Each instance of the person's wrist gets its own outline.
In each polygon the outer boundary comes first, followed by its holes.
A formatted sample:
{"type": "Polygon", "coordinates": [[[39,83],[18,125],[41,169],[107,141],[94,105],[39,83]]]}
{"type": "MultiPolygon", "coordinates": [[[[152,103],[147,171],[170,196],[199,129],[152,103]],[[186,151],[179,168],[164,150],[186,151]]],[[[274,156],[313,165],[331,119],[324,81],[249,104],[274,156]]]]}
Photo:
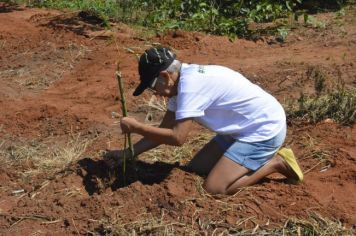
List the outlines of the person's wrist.
{"type": "Polygon", "coordinates": [[[140,133],[140,130],[144,129],[143,128],[143,124],[139,122],[137,122],[137,123],[133,128],[133,133],[140,133]]]}

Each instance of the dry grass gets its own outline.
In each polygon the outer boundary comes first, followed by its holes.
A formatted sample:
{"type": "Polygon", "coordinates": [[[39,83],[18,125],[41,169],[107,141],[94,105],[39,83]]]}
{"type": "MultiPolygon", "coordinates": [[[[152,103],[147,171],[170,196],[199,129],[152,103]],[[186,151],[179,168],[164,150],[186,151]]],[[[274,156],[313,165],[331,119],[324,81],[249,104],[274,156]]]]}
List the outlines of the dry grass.
{"type": "Polygon", "coordinates": [[[5,48],[7,41],[5,40],[0,40],[0,49],[1,49],[5,48]]]}
{"type": "Polygon", "coordinates": [[[167,217],[164,208],[160,217],[156,217],[149,213],[144,213],[138,216],[136,221],[125,223],[119,219],[111,220],[106,219],[100,221],[101,228],[96,232],[89,232],[93,235],[101,234],[110,235],[160,235],[164,236],[179,235],[247,235],[261,235],[278,236],[282,235],[286,236],[293,235],[314,236],[318,235],[323,236],[347,235],[351,235],[355,234],[352,230],[345,227],[338,221],[326,218],[316,213],[312,213],[308,219],[299,219],[293,218],[287,219],[284,225],[277,225],[272,227],[269,223],[262,225],[256,223],[253,216],[245,218],[239,219],[235,225],[228,224],[222,220],[215,220],[207,218],[202,218],[198,216],[194,217],[195,213],[193,215],[192,221],[177,221],[167,217]],[[252,222],[254,226],[249,229],[244,229],[245,222],[252,222]]]}
{"type": "MultiPolygon", "coordinates": [[[[10,79],[26,89],[44,89],[50,86],[54,82],[62,78],[63,74],[67,71],[73,69],[76,63],[90,51],[86,46],[71,43],[62,48],[57,48],[52,42],[48,42],[41,45],[34,51],[26,51],[17,53],[16,55],[10,56],[9,60],[17,61],[22,64],[22,66],[0,71],[0,77],[10,79]],[[49,71],[48,68],[55,68],[49,71]]],[[[0,47],[1,49],[1,42],[0,47]]]]}
{"type": "Polygon", "coordinates": [[[84,152],[89,144],[92,142],[90,141],[85,139],[81,139],[79,135],[73,137],[64,147],[60,147],[56,149],[52,152],[51,158],[42,160],[38,160],[39,165],[38,166],[42,169],[46,170],[57,169],[63,169],[71,163],[78,160],[84,152]]]}
{"type": "MultiPolygon", "coordinates": [[[[182,235],[182,231],[185,231],[185,235],[196,235],[197,233],[191,228],[187,225],[183,223],[176,221],[170,221],[165,219],[165,211],[163,208],[160,217],[156,217],[149,213],[144,213],[137,216],[137,220],[126,223],[122,222],[119,218],[113,221],[106,220],[101,222],[103,227],[100,229],[100,233],[104,233],[106,235],[111,235],[115,236],[124,235],[160,235],[164,236],[173,235],[182,235]],[[178,227],[182,230],[177,230],[178,227]]],[[[92,234],[96,235],[95,233],[92,234]]]]}
{"type": "Polygon", "coordinates": [[[80,158],[92,140],[84,139],[79,135],[76,135],[71,137],[69,141],[62,145],[56,144],[52,144],[48,141],[39,142],[35,141],[27,142],[21,142],[15,145],[12,145],[5,147],[5,140],[0,145],[0,159],[8,165],[18,167],[20,166],[25,168],[24,175],[29,176],[35,175],[41,173],[54,173],[62,170],[72,163],[80,158]]]}
{"type": "Polygon", "coordinates": [[[353,235],[352,229],[348,229],[342,225],[342,223],[338,221],[322,217],[322,216],[316,213],[312,213],[308,219],[288,219],[285,224],[282,228],[275,231],[276,235],[306,235],[310,236],[315,235],[331,236],[340,235],[353,235]]]}
{"type": "Polygon", "coordinates": [[[309,135],[309,134],[305,134],[307,135],[301,137],[299,142],[302,148],[303,152],[304,153],[300,156],[299,161],[303,161],[305,159],[309,159],[314,161],[315,163],[308,169],[304,171],[304,175],[311,171],[318,167],[320,168],[320,171],[324,171],[329,168],[330,168],[333,162],[333,156],[332,151],[329,146],[326,145],[316,138],[309,135]]]}
{"type": "Polygon", "coordinates": [[[146,114],[145,121],[148,122],[152,122],[158,124],[159,120],[155,119],[158,115],[158,117],[163,117],[163,116],[167,110],[167,103],[166,99],[162,98],[160,99],[157,97],[153,95],[149,100],[145,100],[144,99],[143,104],[141,107],[146,114]]]}
{"type": "Polygon", "coordinates": [[[162,112],[166,112],[167,110],[167,103],[166,99],[162,98],[163,99],[159,99],[155,96],[152,96],[148,102],[148,107],[153,108],[151,109],[157,110],[162,112]]]}
{"type": "Polygon", "coordinates": [[[187,141],[183,146],[179,147],[170,146],[166,145],[162,145],[145,153],[141,154],[140,159],[150,162],[154,162],[159,161],[169,163],[174,163],[178,162],[181,164],[185,164],[192,159],[196,151],[200,150],[214,135],[210,132],[206,132],[193,136],[192,134],[187,141]]]}
{"type": "Polygon", "coordinates": [[[328,161],[331,156],[331,152],[329,149],[329,147],[324,144],[320,141],[315,138],[314,138],[308,134],[307,135],[302,137],[300,142],[301,142],[303,149],[307,154],[304,158],[314,158],[318,160],[323,160],[328,161]]]}

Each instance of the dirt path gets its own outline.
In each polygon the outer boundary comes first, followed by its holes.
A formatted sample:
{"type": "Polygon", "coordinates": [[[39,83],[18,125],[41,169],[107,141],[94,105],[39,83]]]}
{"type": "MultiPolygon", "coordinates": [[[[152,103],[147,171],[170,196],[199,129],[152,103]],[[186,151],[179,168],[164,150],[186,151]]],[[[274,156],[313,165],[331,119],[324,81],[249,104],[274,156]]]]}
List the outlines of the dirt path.
{"type": "MultiPolygon", "coordinates": [[[[315,68],[325,74],[328,86],[332,86],[340,78],[349,88],[355,85],[355,22],[346,17],[342,27],[330,22],[326,29],[303,28],[293,31],[285,44],[273,43],[267,40],[255,42],[240,40],[232,42],[225,38],[194,33],[180,32],[156,36],[145,42],[134,31],[123,25],[113,26],[113,33],[106,37],[104,30],[97,33],[95,25],[88,23],[85,18],[39,9],[10,9],[0,11],[0,146],[2,155],[20,144],[47,143],[51,145],[63,143],[71,136],[80,133],[82,138],[94,139],[83,158],[59,173],[49,176],[44,173],[36,175],[25,175],[32,164],[17,166],[6,164],[0,167],[0,235],[61,234],[128,234],[135,230],[143,235],[160,231],[184,233],[193,232],[227,232],[232,233],[243,230],[261,230],[278,227],[291,218],[306,219],[316,215],[338,221],[348,227],[355,227],[356,197],[356,167],[355,128],[337,125],[333,122],[323,122],[316,125],[304,124],[290,124],[286,143],[293,148],[306,175],[305,183],[298,185],[287,184],[281,176],[272,176],[260,185],[242,190],[234,196],[217,199],[203,193],[200,186],[202,178],[186,171],[180,166],[188,160],[180,158],[179,163],[170,162],[138,162],[139,180],[123,188],[121,179],[113,178],[114,173],[101,162],[99,152],[109,146],[122,147],[123,141],[111,112],[120,113],[117,98],[117,83],[114,78],[115,64],[119,59],[124,77],[130,114],[144,120],[146,115],[148,95],[136,100],[130,95],[138,82],[136,58],[127,48],[140,52],[149,44],[158,42],[174,49],[182,60],[188,62],[222,64],[240,71],[274,95],[282,102],[290,98],[299,98],[300,92],[313,93],[314,80],[307,76],[307,71],[315,68]]],[[[191,144],[200,141],[198,134],[207,131],[196,126],[191,138],[191,144]]],[[[326,21],[332,18],[331,14],[320,15],[326,21]]],[[[151,158],[154,153],[143,155],[142,160],[151,158]]]]}

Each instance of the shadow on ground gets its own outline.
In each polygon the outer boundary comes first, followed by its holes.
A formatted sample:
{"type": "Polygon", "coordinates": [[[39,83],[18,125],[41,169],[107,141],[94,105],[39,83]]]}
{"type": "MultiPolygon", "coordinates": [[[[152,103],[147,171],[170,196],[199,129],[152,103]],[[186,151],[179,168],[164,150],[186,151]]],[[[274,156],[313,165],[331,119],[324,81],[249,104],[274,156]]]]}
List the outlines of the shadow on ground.
{"type": "Polygon", "coordinates": [[[84,158],[78,162],[76,173],[83,178],[83,184],[89,195],[98,194],[102,193],[105,189],[110,188],[114,191],[120,188],[125,187],[134,182],[139,181],[144,184],[150,185],[154,184],[158,184],[164,180],[169,174],[173,168],[179,167],[179,164],[171,164],[160,162],[156,162],[152,164],[140,161],[136,161],[136,163],[130,162],[126,162],[126,174],[124,174],[122,166],[111,168],[102,160],[94,160],[90,158],[84,158]]]}
{"type": "Polygon", "coordinates": [[[96,31],[101,30],[105,25],[105,21],[100,18],[94,14],[84,11],[75,12],[65,13],[52,18],[49,22],[43,23],[41,25],[56,29],[63,29],[67,31],[71,31],[79,35],[85,35],[89,31],[96,31]]]}
{"type": "Polygon", "coordinates": [[[5,1],[6,2],[0,2],[0,13],[7,13],[15,11],[22,11],[25,9],[23,9],[17,5],[12,3],[9,3],[5,1]]]}

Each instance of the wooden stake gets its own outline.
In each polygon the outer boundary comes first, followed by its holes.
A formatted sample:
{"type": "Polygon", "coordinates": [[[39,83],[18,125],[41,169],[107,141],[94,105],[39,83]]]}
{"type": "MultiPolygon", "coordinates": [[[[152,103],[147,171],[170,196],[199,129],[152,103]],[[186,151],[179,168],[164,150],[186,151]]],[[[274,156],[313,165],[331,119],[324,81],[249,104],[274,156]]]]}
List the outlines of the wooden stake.
{"type": "MultiPolygon", "coordinates": [[[[119,61],[117,64],[116,77],[118,81],[119,88],[119,92],[121,97],[122,108],[123,116],[126,117],[127,117],[126,99],[125,98],[123,85],[122,81],[122,77],[119,65],[119,61]]],[[[126,136],[128,136],[128,141],[130,153],[130,158],[134,158],[134,153],[133,146],[131,138],[131,134],[130,133],[126,136]]]]}
{"type": "MultiPolygon", "coordinates": [[[[120,69],[120,65],[118,61],[117,63],[116,76],[118,83],[119,91],[121,99],[122,108],[122,112],[124,117],[128,117],[127,116],[126,99],[125,98],[121,72],[120,69]]],[[[124,157],[122,169],[123,171],[124,185],[126,185],[126,157],[125,153],[126,147],[126,141],[128,141],[129,148],[130,152],[130,157],[128,158],[134,160],[134,151],[130,133],[127,134],[125,134],[124,149],[124,157]]],[[[134,161],[134,165],[135,167],[135,163],[134,161]]]]}

